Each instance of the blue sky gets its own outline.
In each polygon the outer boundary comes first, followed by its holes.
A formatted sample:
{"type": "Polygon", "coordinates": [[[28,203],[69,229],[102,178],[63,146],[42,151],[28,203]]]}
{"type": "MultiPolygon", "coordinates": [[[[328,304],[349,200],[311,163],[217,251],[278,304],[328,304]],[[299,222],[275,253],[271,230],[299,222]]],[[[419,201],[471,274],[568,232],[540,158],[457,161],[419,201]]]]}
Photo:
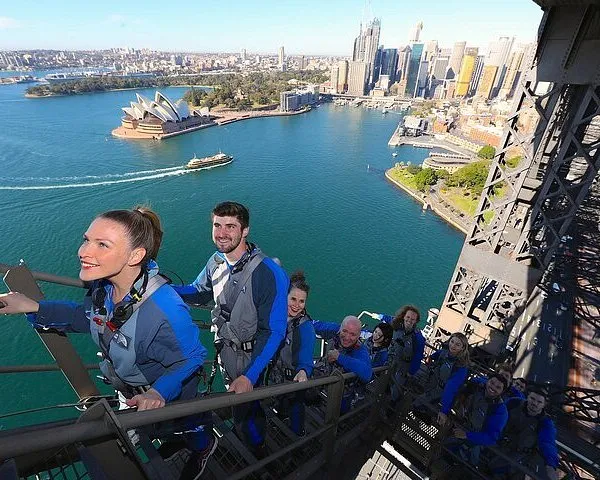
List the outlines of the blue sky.
{"type": "MultiPolygon", "coordinates": [[[[289,54],[318,54],[349,55],[363,15],[365,0],[245,0],[197,1],[179,0],[171,2],[149,0],[125,1],[38,0],[34,3],[26,1],[1,2],[0,11],[0,50],[43,48],[62,49],[94,49],[129,46],[162,50],[208,52],[236,52],[245,47],[248,52],[275,53],[282,44],[289,54]]],[[[371,0],[371,11],[382,20],[381,43],[390,48],[406,44],[411,27],[420,19],[424,24],[422,39],[427,40],[437,39],[441,46],[451,46],[454,41],[465,40],[471,45],[486,49],[489,42],[502,35],[517,36],[517,41],[528,42],[534,40],[543,11],[531,0],[371,0]]]]}

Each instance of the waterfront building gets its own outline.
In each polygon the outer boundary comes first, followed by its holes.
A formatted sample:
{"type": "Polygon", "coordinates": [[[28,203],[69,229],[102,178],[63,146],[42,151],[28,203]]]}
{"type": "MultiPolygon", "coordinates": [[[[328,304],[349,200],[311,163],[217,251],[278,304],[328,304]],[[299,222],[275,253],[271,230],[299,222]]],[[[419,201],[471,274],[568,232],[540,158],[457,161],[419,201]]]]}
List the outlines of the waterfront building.
{"type": "Polygon", "coordinates": [[[465,54],[462,60],[456,84],[456,88],[454,94],[457,97],[463,97],[467,96],[473,73],[478,50],[477,48],[469,48],[465,50],[465,54]]]}
{"type": "Polygon", "coordinates": [[[348,94],[357,96],[361,96],[365,94],[365,89],[368,76],[368,66],[366,62],[360,61],[349,62],[348,81],[348,94]]]}
{"type": "Polygon", "coordinates": [[[480,83],[482,77],[483,71],[485,64],[485,57],[481,55],[478,55],[475,60],[473,72],[470,83],[468,92],[468,96],[474,96],[476,93],[480,83]]]}
{"type": "Polygon", "coordinates": [[[208,109],[190,112],[187,104],[183,99],[173,102],[157,90],[153,101],[139,94],[136,94],[137,102],[130,102],[130,106],[121,108],[126,115],[121,119],[121,126],[113,131],[114,136],[136,138],[154,138],[158,139],[183,133],[197,129],[212,123],[208,109]]]}
{"type": "Polygon", "coordinates": [[[463,167],[473,162],[472,158],[456,153],[448,154],[450,153],[441,153],[431,152],[429,157],[424,160],[422,164],[422,168],[430,168],[434,170],[444,170],[451,174],[463,167]]]}
{"type": "Polygon", "coordinates": [[[296,89],[292,91],[280,92],[280,111],[285,112],[295,111],[318,102],[319,98],[319,91],[318,86],[310,85],[300,89],[296,89]]]}
{"type": "Polygon", "coordinates": [[[416,96],[417,82],[419,74],[424,46],[424,43],[413,43],[411,46],[411,52],[408,66],[406,88],[405,92],[407,96],[414,97],[416,96]]]}
{"type": "Polygon", "coordinates": [[[481,80],[476,90],[476,96],[487,100],[491,98],[492,91],[498,70],[499,67],[495,65],[485,65],[483,68],[483,72],[481,76],[481,80]]]}
{"type": "Polygon", "coordinates": [[[389,91],[389,88],[392,82],[389,76],[390,75],[385,75],[383,74],[379,76],[379,79],[377,84],[378,88],[385,92],[389,91]]]}
{"type": "Polygon", "coordinates": [[[339,70],[338,77],[337,92],[342,93],[346,91],[348,87],[348,60],[342,60],[338,62],[338,66],[339,70]]]}
{"type": "Polygon", "coordinates": [[[466,47],[466,42],[464,41],[454,43],[454,45],[449,60],[449,64],[446,79],[453,79],[457,78],[459,73],[466,47]]]}
{"type": "Polygon", "coordinates": [[[426,128],[427,124],[426,120],[422,118],[414,116],[406,116],[403,122],[402,129],[403,135],[410,136],[419,136],[423,133],[426,128]]]}

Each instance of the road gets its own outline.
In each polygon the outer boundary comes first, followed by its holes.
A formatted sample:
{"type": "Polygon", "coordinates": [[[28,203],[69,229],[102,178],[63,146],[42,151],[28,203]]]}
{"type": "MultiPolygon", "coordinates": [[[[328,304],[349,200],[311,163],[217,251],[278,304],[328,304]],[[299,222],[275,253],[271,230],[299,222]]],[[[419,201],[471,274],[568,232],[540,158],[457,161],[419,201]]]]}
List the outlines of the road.
{"type": "Polygon", "coordinates": [[[522,377],[534,382],[563,386],[567,384],[571,359],[571,351],[573,316],[573,301],[574,289],[573,266],[569,242],[562,243],[548,271],[530,298],[527,307],[512,329],[508,344],[513,346],[516,363],[515,377],[522,377]]]}

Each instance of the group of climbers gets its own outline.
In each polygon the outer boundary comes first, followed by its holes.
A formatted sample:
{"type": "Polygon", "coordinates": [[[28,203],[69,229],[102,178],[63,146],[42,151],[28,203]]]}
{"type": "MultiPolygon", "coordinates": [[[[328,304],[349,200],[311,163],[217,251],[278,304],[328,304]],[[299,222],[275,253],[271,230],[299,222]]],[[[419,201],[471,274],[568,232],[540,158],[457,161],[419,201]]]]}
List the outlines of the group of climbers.
{"type": "MultiPolygon", "coordinates": [[[[342,398],[342,413],[347,412],[372,378],[374,366],[390,365],[392,406],[398,403],[409,380],[421,381],[424,389],[411,406],[417,414],[424,414],[428,406],[442,404],[436,419],[439,425],[447,424],[453,405],[464,426],[455,428],[447,448],[471,463],[477,464],[481,447],[498,443],[503,430],[509,437],[526,425],[543,437],[544,448],[529,438],[521,442],[504,441],[503,448],[518,448],[523,462],[530,451],[541,451],[548,467],[556,467],[556,456],[552,447],[553,424],[543,413],[545,398],[531,389],[526,401],[518,394],[505,403],[501,396],[510,385],[501,373],[466,384],[469,364],[468,340],[461,332],[451,335],[447,346],[429,356],[425,378],[418,376],[424,357],[425,339],[417,327],[420,317],[417,307],[405,305],[395,316],[374,314],[380,322],[372,331],[365,331],[358,317],[346,316],[340,324],[314,320],[307,314],[306,303],[310,289],[302,272],[296,272],[289,278],[280,265],[249,241],[249,211],[237,202],[222,202],[212,210],[212,238],[217,248],[193,283],[176,287],[158,272],[156,261],[163,233],[157,214],[146,208],[112,211],[97,216],[88,228],[78,254],[81,265],[80,278],[90,287],[82,305],[64,302],[36,302],[19,293],[0,294],[0,313],[26,313],[35,328],[53,328],[68,332],[89,332],[102,351],[102,373],[118,392],[123,405],[141,410],[158,408],[174,400],[190,400],[198,395],[199,375],[207,354],[186,305],[212,305],[211,318],[215,350],[213,370],[220,368],[226,389],[237,394],[251,391],[254,387],[291,381],[300,382],[338,370],[356,374],[356,379],[347,383],[342,398]],[[317,335],[327,343],[322,358],[312,362],[317,335]],[[540,418],[540,427],[528,418],[540,418]]],[[[172,426],[172,431],[185,432],[184,437],[192,454],[181,478],[199,478],[218,442],[211,432],[210,415],[202,415],[172,426]]],[[[258,458],[264,455],[266,416],[259,401],[233,407],[234,426],[258,458]]],[[[287,413],[292,431],[304,436],[305,391],[278,398],[276,408],[287,413]]],[[[496,475],[510,474],[510,468],[498,461],[492,466],[496,475]]],[[[513,386],[518,391],[524,380],[516,379],[513,386]]],[[[214,375],[208,381],[210,391],[214,375]]]]}

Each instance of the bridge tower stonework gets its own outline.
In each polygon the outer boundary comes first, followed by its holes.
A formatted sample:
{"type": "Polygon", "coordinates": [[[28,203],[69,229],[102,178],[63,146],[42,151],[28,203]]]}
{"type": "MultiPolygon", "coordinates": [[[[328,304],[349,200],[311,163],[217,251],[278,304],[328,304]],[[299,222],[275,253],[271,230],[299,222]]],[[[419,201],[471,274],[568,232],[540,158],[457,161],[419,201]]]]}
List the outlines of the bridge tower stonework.
{"type": "Polygon", "coordinates": [[[530,68],[521,77],[499,149],[492,163],[471,228],[467,235],[431,338],[435,344],[446,340],[449,334],[456,331],[465,331],[471,344],[494,356],[504,348],[512,327],[525,310],[562,237],[566,233],[600,168],[600,2],[592,0],[583,1],[535,0],[545,11],[539,28],[537,47],[530,57],[530,68]]]}

